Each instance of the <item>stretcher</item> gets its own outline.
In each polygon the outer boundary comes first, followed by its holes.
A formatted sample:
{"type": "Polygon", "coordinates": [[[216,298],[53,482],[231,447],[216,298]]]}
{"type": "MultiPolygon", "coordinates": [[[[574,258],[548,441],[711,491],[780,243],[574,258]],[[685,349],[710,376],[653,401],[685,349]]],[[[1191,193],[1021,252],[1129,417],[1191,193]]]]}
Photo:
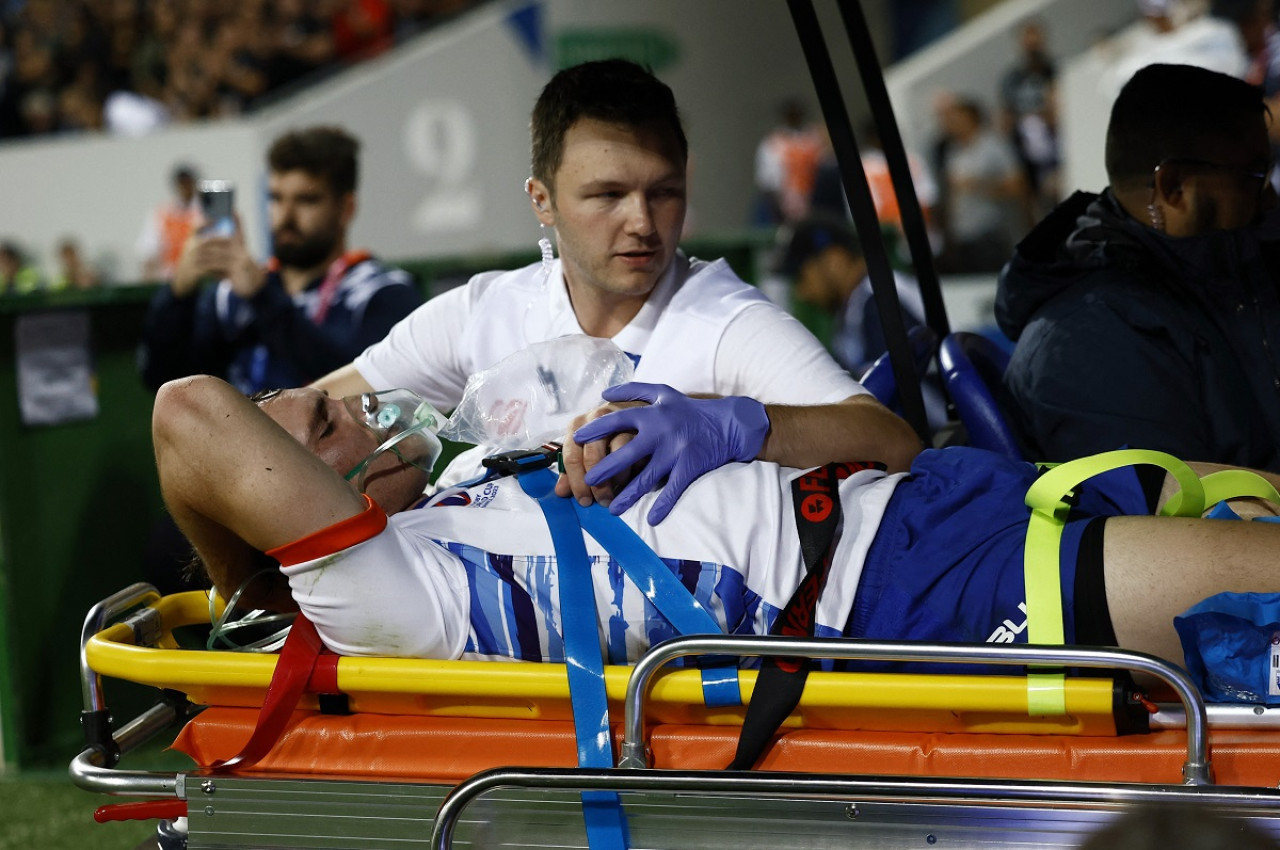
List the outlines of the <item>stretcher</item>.
{"type": "MultiPolygon", "coordinates": [[[[631,847],[988,847],[1075,846],[1084,835],[1133,804],[1154,800],[1206,807],[1280,834],[1280,708],[1205,705],[1184,672],[1155,657],[1120,650],[1017,645],[876,643],[850,640],[701,636],[678,638],[656,647],[634,667],[608,668],[607,681],[619,768],[578,769],[564,665],[335,657],[315,690],[340,692],[341,699],[308,694],[259,762],[227,771],[213,766],[237,752],[251,736],[276,663],[276,655],[184,648],[183,631],[209,624],[208,599],[201,592],[165,596],[140,583],[98,603],[85,620],[81,658],[87,744],[69,767],[74,783],[93,792],[150,799],[101,808],[98,819],[161,818],[161,835],[185,833],[185,847],[382,848],[472,846],[587,847],[579,792],[604,789],[619,792],[631,847]],[[671,667],[678,657],[730,654],[1134,669],[1165,681],[1170,699],[1146,705],[1107,677],[1067,676],[1066,716],[1028,716],[1026,679],[1018,675],[934,675],[813,672],[798,707],[755,772],[727,771],[741,722],[742,707],[706,705],[699,671],[671,667]],[[121,768],[119,757],[170,728],[184,721],[174,745],[192,757],[194,769],[173,773],[121,768]],[[162,698],[152,709],[112,731],[102,679],[123,679],[158,687],[162,698]]],[[[740,669],[738,682],[749,697],[756,673],[740,669]]]]}

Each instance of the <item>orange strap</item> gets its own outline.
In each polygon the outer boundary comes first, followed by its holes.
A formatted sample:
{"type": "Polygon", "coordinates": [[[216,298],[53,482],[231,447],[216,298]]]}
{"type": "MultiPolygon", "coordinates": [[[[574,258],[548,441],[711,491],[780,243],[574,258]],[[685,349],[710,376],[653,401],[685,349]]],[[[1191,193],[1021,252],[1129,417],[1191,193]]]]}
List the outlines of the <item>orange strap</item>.
{"type": "Polygon", "coordinates": [[[366,504],[365,510],[292,542],[274,548],[264,553],[286,566],[292,566],[339,552],[377,536],[387,526],[387,515],[368,495],[362,494],[366,504]]]}
{"type": "MultiPolygon", "coordinates": [[[[211,770],[220,771],[251,766],[267,755],[279,739],[304,693],[339,693],[337,678],[337,657],[324,647],[313,623],[300,612],[295,619],[279,655],[256,725],[248,741],[236,756],[210,764],[211,770]]],[[[386,527],[388,517],[368,495],[364,511],[295,541],[270,550],[266,553],[285,565],[297,564],[337,552],[374,537],[386,527]]]]}
{"type": "MultiPolygon", "coordinates": [[[[251,766],[267,755],[281,736],[309,681],[320,657],[326,651],[313,624],[299,612],[293,623],[280,653],[255,727],[248,741],[237,755],[214,763],[209,767],[216,772],[251,766]]],[[[336,686],[336,675],[332,675],[333,683],[336,686]]]]}

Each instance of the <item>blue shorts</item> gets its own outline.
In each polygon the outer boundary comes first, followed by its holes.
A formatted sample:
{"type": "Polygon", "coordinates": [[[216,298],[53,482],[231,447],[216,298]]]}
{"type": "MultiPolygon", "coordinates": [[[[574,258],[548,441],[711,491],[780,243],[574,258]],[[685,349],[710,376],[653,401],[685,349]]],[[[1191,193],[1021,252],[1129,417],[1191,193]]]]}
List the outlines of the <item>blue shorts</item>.
{"type": "MultiPolygon", "coordinates": [[[[1035,465],[1008,460],[996,454],[968,448],[923,451],[895,492],[868,555],[845,635],[852,637],[886,640],[993,642],[1027,642],[1023,561],[1029,511],[1024,502],[1025,494],[1039,473],[1035,465]]],[[[1081,536],[1092,519],[1120,515],[1148,515],[1151,511],[1147,495],[1133,467],[1124,467],[1092,478],[1078,489],[1079,498],[1064,529],[1061,547],[1061,579],[1066,643],[1076,640],[1076,575],[1081,536]]]]}

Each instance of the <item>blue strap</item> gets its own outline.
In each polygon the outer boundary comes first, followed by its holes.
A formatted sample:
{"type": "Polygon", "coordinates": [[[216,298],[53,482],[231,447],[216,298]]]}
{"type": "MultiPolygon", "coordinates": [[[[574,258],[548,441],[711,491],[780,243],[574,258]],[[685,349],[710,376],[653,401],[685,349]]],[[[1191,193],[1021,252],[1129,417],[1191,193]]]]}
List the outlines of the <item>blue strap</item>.
{"type": "MultiPolygon", "coordinates": [[[[622,567],[626,575],[643,594],[680,634],[721,634],[723,630],[710,614],[634,530],[599,503],[583,506],[574,501],[573,505],[580,524],[622,567]]],[[[735,659],[729,668],[704,668],[702,675],[705,705],[716,707],[742,704],[735,659]]]]}
{"type": "Polygon", "coordinates": [[[738,676],[738,668],[735,663],[733,666],[703,668],[701,672],[703,690],[704,704],[709,707],[742,706],[742,699],[738,676]]]}
{"type": "Polygon", "coordinates": [[[585,508],[575,501],[571,501],[582,527],[619,562],[627,576],[680,634],[722,634],[721,627],[656,554],[625,522],[597,502],[585,508]]]}
{"type": "MultiPolygon", "coordinates": [[[[550,530],[557,558],[560,611],[576,737],[579,767],[613,767],[608,707],[590,563],[576,515],[571,506],[576,502],[555,495],[556,475],[548,469],[521,473],[517,478],[524,492],[538,502],[550,530]]],[[[583,792],[581,796],[589,846],[593,850],[626,850],[626,823],[617,792],[583,792]]]]}

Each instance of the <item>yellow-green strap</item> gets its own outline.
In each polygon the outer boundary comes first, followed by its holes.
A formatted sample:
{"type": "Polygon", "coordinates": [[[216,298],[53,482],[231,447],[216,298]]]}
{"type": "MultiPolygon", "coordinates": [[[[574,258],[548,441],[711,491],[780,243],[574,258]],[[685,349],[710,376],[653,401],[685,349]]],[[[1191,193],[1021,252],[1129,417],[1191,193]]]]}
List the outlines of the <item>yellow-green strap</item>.
{"type": "MultiPolygon", "coordinates": [[[[1268,481],[1256,473],[1242,469],[1226,469],[1203,476],[1200,480],[1203,490],[1203,506],[1211,506],[1228,499],[1247,497],[1258,498],[1280,504],[1280,492],[1268,481]]],[[[1164,516],[1198,516],[1202,511],[1185,511],[1182,505],[1182,491],[1172,496],[1161,509],[1160,514],[1164,516]]]]}
{"type": "MultiPolygon", "coordinates": [[[[1044,472],[1028,490],[1024,501],[1031,510],[1024,552],[1024,569],[1029,643],[1059,645],[1065,643],[1060,567],[1060,548],[1062,532],[1070,509],[1069,496],[1076,486],[1099,474],[1127,465],[1149,464],[1161,467],[1174,476],[1180,486],[1180,509],[1199,515],[1204,509],[1204,491],[1200,480],[1186,464],[1169,454],[1148,450],[1124,449],[1083,458],[1058,465],[1044,472]]],[[[1066,713],[1063,673],[1030,672],[1028,676],[1028,712],[1033,715],[1060,715],[1066,713]]]]}
{"type": "MultiPolygon", "coordinates": [[[[1024,553],[1024,572],[1027,600],[1028,642],[1040,644],[1062,644],[1065,638],[1060,571],[1060,542],[1070,506],[1068,498],[1076,486],[1097,475],[1122,466],[1144,464],[1157,466],[1174,476],[1180,487],[1160,509],[1161,516],[1199,517],[1206,507],[1231,498],[1254,497],[1280,504],[1280,493],[1269,481],[1254,472],[1238,469],[1221,470],[1200,478],[1182,461],[1164,452],[1125,449],[1075,460],[1049,468],[1029,489],[1024,500],[1032,510],[1024,553]]],[[[1028,709],[1031,714],[1065,714],[1064,676],[1059,673],[1031,673],[1028,677],[1028,709]]]]}

